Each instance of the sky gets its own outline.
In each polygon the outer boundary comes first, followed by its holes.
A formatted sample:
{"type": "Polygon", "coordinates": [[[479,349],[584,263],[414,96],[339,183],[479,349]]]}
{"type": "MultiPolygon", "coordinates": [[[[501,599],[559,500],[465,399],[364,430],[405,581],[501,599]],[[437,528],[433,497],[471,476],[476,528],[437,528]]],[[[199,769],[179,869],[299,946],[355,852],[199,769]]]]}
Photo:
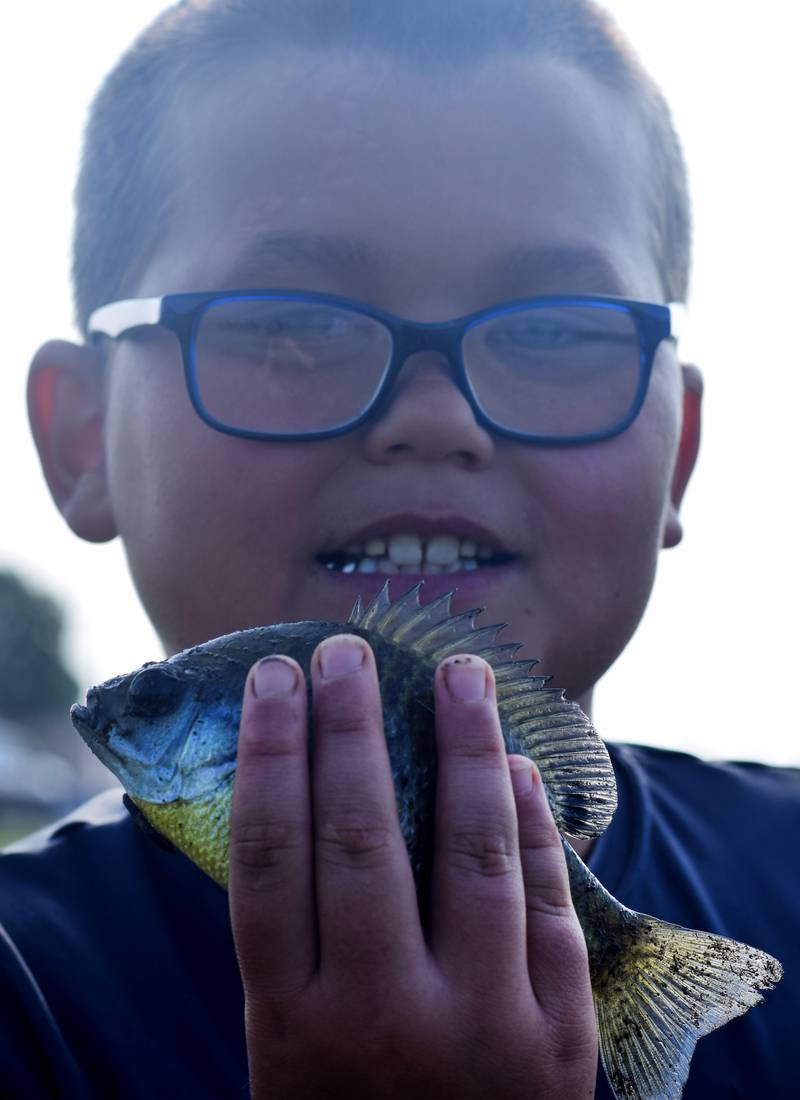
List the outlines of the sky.
{"type": "MultiPolygon", "coordinates": [[[[800,765],[800,723],[792,697],[798,659],[797,500],[800,393],[796,295],[800,228],[796,109],[800,96],[800,69],[796,61],[800,9],[785,0],[703,0],[608,0],[610,9],[667,95],[688,162],[695,221],[695,256],[689,318],[680,349],[683,360],[699,364],[706,378],[701,459],[683,506],[684,542],[663,554],[654,593],[638,634],[596,690],[594,723],[603,738],[644,743],[720,758],[800,765]]],[[[14,7],[0,44],[0,97],[5,166],[0,186],[5,361],[0,372],[0,407],[4,413],[0,444],[0,568],[18,569],[34,588],[55,595],[66,606],[65,655],[82,687],[164,656],[130,583],[121,544],[89,545],[70,533],[51,501],[29,433],[24,399],[27,366],[36,348],[48,338],[75,339],[68,275],[73,189],[86,110],[97,85],[136,33],[165,6],[158,0],[52,0],[14,7]]]]}

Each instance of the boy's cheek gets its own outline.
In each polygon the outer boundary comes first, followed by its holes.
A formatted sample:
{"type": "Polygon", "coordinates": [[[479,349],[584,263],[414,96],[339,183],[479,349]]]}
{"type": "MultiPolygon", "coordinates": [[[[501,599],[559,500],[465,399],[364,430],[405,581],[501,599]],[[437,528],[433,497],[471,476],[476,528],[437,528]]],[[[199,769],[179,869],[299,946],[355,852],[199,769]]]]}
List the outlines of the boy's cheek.
{"type": "Polygon", "coordinates": [[[293,568],[300,568],[308,539],[305,531],[325,482],[325,469],[300,447],[292,448],[249,442],[214,431],[201,421],[168,374],[155,382],[150,371],[133,386],[129,379],[120,379],[110,404],[107,436],[110,490],[119,531],[139,595],[166,645],[173,650],[253,623],[244,621],[256,612],[259,621],[280,621],[280,603],[291,589],[293,568]]]}
{"type": "Polygon", "coordinates": [[[677,400],[672,386],[657,387],[639,419],[622,435],[602,443],[546,456],[546,469],[540,466],[538,508],[530,513],[532,526],[538,521],[541,533],[531,572],[531,621],[536,617],[536,608],[546,606],[549,626],[547,653],[553,672],[568,671],[571,682],[565,686],[577,697],[586,692],[617,658],[636,629],[650,597],[663,538],[679,430],[677,400]]]}

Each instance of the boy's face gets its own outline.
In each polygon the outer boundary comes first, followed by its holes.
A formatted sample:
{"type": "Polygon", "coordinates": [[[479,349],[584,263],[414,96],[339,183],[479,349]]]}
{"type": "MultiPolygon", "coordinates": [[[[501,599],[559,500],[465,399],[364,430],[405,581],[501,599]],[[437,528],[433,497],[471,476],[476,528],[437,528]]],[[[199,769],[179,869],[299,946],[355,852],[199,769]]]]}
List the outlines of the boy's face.
{"type": "MultiPolygon", "coordinates": [[[[521,641],[572,698],[583,698],[629,640],[649,596],[659,548],[681,537],[670,491],[681,435],[683,386],[674,346],[661,344],[644,408],[633,426],[613,440],[572,448],[541,447],[496,437],[481,429],[438,355],[420,352],[406,363],[388,410],[364,428],[335,440],[279,444],[239,439],[213,431],[194,414],[186,394],[177,345],[169,334],[157,331],[114,348],[105,425],[105,485],[109,522],[124,541],[135,583],[168,653],[236,629],[280,621],[346,618],[358,590],[370,596],[384,579],[330,572],[317,559],[325,551],[342,550],[369,526],[373,535],[399,530],[469,534],[466,521],[486,531],[480,540],[516,556],[510,565],[462,574],[455,609],[486,605],[482,623],[508,622],[502,641],[521,641]]],[[[247,69],[181,111],[172,149],[180,169],[179,203],[170,233],[133,293],[138,296],[245,287],[302,288],[354,297],[415,321],[442,321],[511,298],[550,293],[596,293],[663,301],[643,198],[647,154],[640,128],[616,96],[584,75],[545,62],[524,66],[507,58],[488,71],[460,74],[438,86],[380,61],[309,57],[247,69]],[[269,237],[303,232],[366,245],[374,258],[330,261],[269,243],[269,237]],[[514,268],[507,261],[523,248],[531,254],[514,268]]],[[[79,505],[69,512],[72,526],[83,534],[79,505]]]]}

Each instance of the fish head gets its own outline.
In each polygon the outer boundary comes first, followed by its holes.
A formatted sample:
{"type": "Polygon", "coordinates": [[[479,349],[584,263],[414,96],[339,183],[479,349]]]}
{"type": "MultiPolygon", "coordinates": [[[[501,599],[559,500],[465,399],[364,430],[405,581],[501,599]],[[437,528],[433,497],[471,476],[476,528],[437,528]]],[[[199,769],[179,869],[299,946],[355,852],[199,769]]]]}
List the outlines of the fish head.
{"type": "Polygon", "coordinates": [[[85,706],[75,704],[69,713],[74,727],[97,757],[133,796],[154,803],[197,798],[211,791],[232,774],[235,767],[237,730],[241,707],[241,691],[246,673],[226,677],[213,661],[192,660],[180,655],[165,661],[148,663],[130,674],[109,680],[88,690],[85,706]]]}
{"type": "Polygon", "coordinates": [[[107,681],[88,690],[86,704],[71,707],[72,724],[96,756],[115,775],[130,795],[141,802],[162,804],[177,801],[198,801],[213,795],[234,777],[242,699],[248,670],[261,658],[281,653],[296,658],[308,678],[311,655],[322,638],[350,629],[346,624],[303,622],[239,631],[190,648],[162,661],[149,662],[133,672],[107,681]]]}

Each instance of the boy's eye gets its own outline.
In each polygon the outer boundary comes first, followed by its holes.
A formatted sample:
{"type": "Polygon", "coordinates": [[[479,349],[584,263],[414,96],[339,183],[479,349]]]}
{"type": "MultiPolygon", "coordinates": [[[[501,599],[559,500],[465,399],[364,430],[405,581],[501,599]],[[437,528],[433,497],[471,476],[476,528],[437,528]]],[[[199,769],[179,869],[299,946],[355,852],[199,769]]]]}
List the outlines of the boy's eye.
{"type": "Polygon", "coordinates": [[[298,309],[280,314],[243,316],[239,318],[223,318],[222,323],[217,325],[220,331],[229,336],[253,336],[259,338],[276,338],[309,339],[317,337],[331,338],[347,330],[349,319],[345,320],[341,315],[333,315],[331,311],[314,311],[298,309]]]}
{"type": "Polygon", "coordinates": [[[501,347],[505,346],[534,349],[563,348],[579,342],[583,337],[579,332],[562,326],[533,323],[522,323],[514,325],[507,325],[502,328],[496,328],[488,335],[487,344],[493,347],[501,347]]]}
{"type": "Polygon", "coordinates": [[[579,310],[569,311],[563,310],[556,313],[538,311],[500,322],[496,321],[486,325],[486,345],[498,349],[504,348],[537,351],[559,351],[581,346],[594,346],[599,348],[613,344],[621,345],[630,344],[636,333],[625,318],[623,331],[617,327],[597,323],[594,318],[582,316],[579,310]]]}
{"type": "MultiPolygon", "coordinates": [[[[601,398],[612,377],[620,383],[626,395],[620,415],[627,406],[628,396],[632,399],[639,373],[639,339],[635,324],[625,311],[581,306],[559,306],[518,311],[512,314],[491,317],[473,326],[465,336],[465,363],[472,382],[493,408],[497,406],[498,394],[486,391],[490,375],[496,387],[501,372],[505,378],[511,371],[540,386],[544,385],[593,387],[585,391],[588,399],[601,398]]],[[[531,402],[531,389],[526,394],[518,393],[511,403],[531,402]]]]}
{"type": "Polygon", "coordinates": [[[284,368],[316,367],[354,361],[355,357],[385,344],[388,335],[377,322],[350,311],[309,303],[262,302],[248,303],[234,301],[220,303],[207,311],[196,336],[197,363],[225,362],[233,358],[284,368]]]}

